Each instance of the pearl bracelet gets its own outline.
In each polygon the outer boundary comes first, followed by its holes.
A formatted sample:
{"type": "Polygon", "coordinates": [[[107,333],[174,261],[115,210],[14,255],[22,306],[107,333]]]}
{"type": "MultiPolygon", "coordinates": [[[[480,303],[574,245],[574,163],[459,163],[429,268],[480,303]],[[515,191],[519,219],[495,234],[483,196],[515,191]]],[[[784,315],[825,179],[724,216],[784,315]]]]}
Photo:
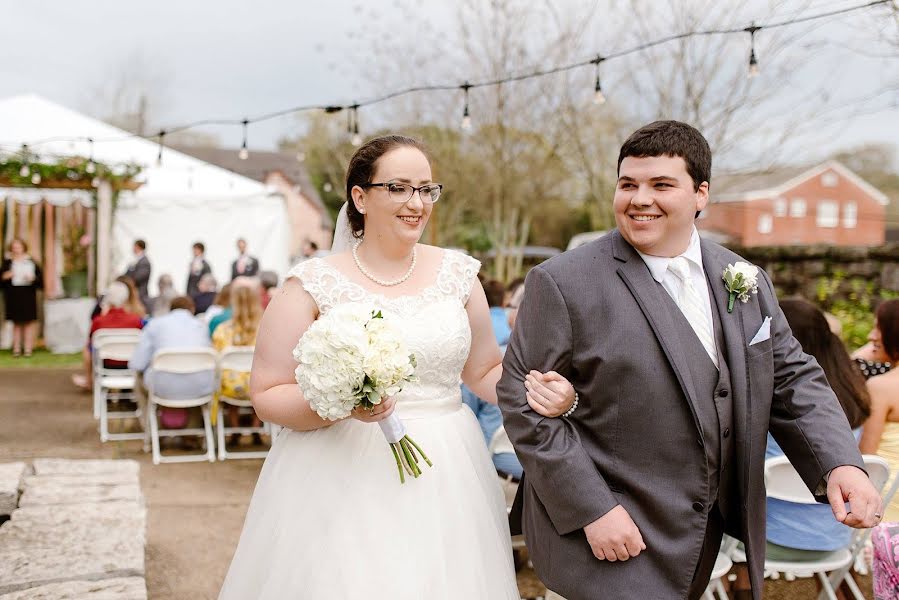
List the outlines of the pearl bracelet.
{"type": "Polygon", "coordinates": [[[577,392],[575,392],[575,396],[574,401],[572,405],[566,412],[561,415],[563,417],[567,417],[571,416],[578,406],[579,400],[579,396],[577,392]]]}

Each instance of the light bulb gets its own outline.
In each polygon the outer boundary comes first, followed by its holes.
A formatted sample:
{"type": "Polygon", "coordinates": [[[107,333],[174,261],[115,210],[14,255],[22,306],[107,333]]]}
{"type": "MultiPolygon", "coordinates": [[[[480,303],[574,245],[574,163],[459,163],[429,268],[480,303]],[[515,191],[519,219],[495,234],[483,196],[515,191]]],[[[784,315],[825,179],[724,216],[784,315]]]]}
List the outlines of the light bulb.
{"type": "Polygon", "coordinates": [[[247,160],[249,156],[249,152],[248,152],[247,148],[241,148],[238,155],[240,160],[247,160]]]}
{"type": "Polygon", "coordinates": [[[329,182],[325,182],[323,185],[323,191],[327,193],[331,192],[333,188],[332,184],[329,182]]]}
{"type": "Polygon", "coordinates": [[[30,174],[30,170],[27,164],[23,164],[18,174],[22,177],[26,177],[30,174]]]}
{"type": "Polygon", "coordinates": [[[753,49],[750,56],[749,65],[749,70],[748,77],[753,78],[759,75],[760,69],[753,49]]]}
{"type": "Polygon", "coordinates": [[[93,161],[88,161],[87,166],[86,164],[85,170],[88,174],[92,174],[96,171],[96,167],[93,161]]]}
{"type": "Polygon", "coordinates": [[[465,114],[463,116],[461,123],[461,129],[466,132],[471,131],[472,127],[472,123],[471,118],[466,108],[465,114]]]}
{"type": "Polygon", "coordinates": [[[357,132],[355,133],[354,133],[351,139],[351,144],[356,147],[361,146],[362,142],[362,138],[360,134],[357,132]]]}
{"type": "Polygon", "coordinates": [[[301,163],[305,161],[306,159],[306,153],[302,151],[298,151],[296,155],[296,160],[301,163]]]}
{"type": "Polygon", "coordinates": [[[92,187],[97,188],[98,188],[100,184],[100,180],[98,177],[94,177],[91,182],[92,187]]]}
{"type": "Polygon", "coordinates": [[[594,94],[593,103],[597,105],[601,105],[606,102],[606,98],[603,93],[601,89],[596,89],[594,94]]]}
{"type": "Polygon", "coordinates": [[[41,180],[41,174],[36,172],[32,175],[31,180],[32,184],[36,185],[40,184],[41,180]]]}

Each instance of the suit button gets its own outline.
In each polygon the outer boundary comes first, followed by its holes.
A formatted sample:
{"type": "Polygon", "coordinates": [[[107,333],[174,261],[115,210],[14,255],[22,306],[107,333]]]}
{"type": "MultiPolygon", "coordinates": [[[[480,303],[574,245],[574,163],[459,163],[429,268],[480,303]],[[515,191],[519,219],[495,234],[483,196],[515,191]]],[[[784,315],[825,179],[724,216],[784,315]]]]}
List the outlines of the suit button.
{"type": "Polygon", "coordinates": [[[704,511],[704,504],[700,502],[694,502],[692,506],[692,507],[696,512],[700,513],[704,511]]]}
{"type": "Polygon", "coordinates": [[[724,438],[728,438],[730,434],[730,432],[729,428],[725,428],[725,429],[723,432],[723,436],[724,438]]]}
{"type": "Polygon", "coordinates": [[[722,389],[718,391],[718,396],[722,398],[727,397],[729,393],[727,389],[722,389]]]}

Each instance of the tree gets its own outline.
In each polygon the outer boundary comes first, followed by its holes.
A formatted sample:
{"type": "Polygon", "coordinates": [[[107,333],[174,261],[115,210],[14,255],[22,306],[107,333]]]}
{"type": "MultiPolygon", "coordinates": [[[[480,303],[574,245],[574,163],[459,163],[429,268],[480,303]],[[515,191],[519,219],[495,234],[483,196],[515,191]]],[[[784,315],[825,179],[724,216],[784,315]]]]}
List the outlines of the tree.
{"type": "Polygon", "coordinates": [[[105,70],[103,79],[90,88],[85,104],[88,112],[121,129],[144,136],[156,133],[167,102],[169,84],[171,76],[167,69],[157,61],[139,52],[135,52],[114,62],[105,70]]]}

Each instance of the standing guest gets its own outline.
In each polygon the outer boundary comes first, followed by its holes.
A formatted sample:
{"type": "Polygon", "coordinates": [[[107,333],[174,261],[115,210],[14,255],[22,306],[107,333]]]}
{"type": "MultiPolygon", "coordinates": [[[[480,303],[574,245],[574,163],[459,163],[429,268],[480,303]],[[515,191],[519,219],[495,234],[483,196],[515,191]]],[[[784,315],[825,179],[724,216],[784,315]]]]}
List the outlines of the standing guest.
{"type": "MultiPolygon", "coordinates": [[[[212,338],[214,348],[220,352],[229,347],[238,346],[255,346],[257,332],[263,311],[259,296],[251,288],[240,287],[232,293],[231,301],[232,317],[216,328],[212,338]]],[[[249,372],[236,372],[229,370],[222,370],[220,393],[232,398],[249,400],[249,372]]],[[[227,409],[229,426],[239,428],[239,407],[228,405],[227,409]]],[[[239,443],[241,435],[236,433],[231,435],[229,442],[233,445],[239,443]]],[[[261,427],[262,422],[254,411],[252,427],[261,427]]],[[[253,433],[253,444],[261,444],[261,439],[258,433],[253,433]]]]}
{"type": "Polygon", "coordinates": [[[8,245],[9,256],[0,264],[0,287],[3,291],[6,310],[6,319],[14,323],[13,348],[13,357],[21,357],[24,347],[24,354],[27,358],[32,355],[37,317],[37,290],[43,288],[41,268],[28,254],[27,244],[20,238],[14,238],[8,245]]]}
{"type": "MultiPolygon", "coordinates": [[[[88,340],[83,352],[83,374],[72,375],[72,381],[77,387],[87,390],[92,389],[93,381],[92,353],[93,351],[92,338],[95,332],[101,329],[140,329],[144,326],[141,316],[130,311],[127,307],[130,290],[125,283],[114,281],[104,292],[100,301],[100,313],[92,319],[88,340]]],[[[115,367],[121,365],[108,364],[107,367],[115,367]]]]}
{"type": "Polygon", "coordinates": [[[278,287],[278,274],[272,271],[260,271],[259,278],[261,286],[261,301],[263,310],[267,307],[278,287]]]}
{"type": "Polygon", "coordinates": [[[124,275],[131,278],[137,289],[140,300],[143,305],[146,312],[151,313],[151,307],[148,287],[152,270],[150,261],[145,254],[146,248],[146,241],[139,239],[133,244],[133,251],[134,257],[127,269],[124,275]]]}
{"type": "Polygon", "coordinates": [[[167,314],[170,310],[171,300],[178,296],[174,288],[173,278],[168,274],[164,274],[159,277],[158,281],[159,295],[152,299],[151,304],[152,305],[151,316],[155,318],[167,314]]]}
{"type": "Polygon", "coordinates": [[[233,280],[240,276],[249,277],[255,276],[259,270],[259,265],[258,260],[247,253],[247,243],[244,238],[237,239],[237,246],[239,254],[237,259],[232,263],[231,278],[233,280]]]}
{"type": "MultiPolygon", "coordinates": [[[[193,255],[189,270],[189,274],[186,287],[186,295],[193,297],[199,293],[199,283],[203,276],[211,273],[211,268],[205,257],[205,245],[201,242],[195,242],[192,247],[193,255]]],[[[204,311],[197,310],[198,314],[204,311]]]]}
{"type": "Polygon", "coordinates": [[[217,293],[217,281],[211,273],[206,273],[199,281],[197,287],[197,292],[191,295],[196,307],[196,314],[205,314],[215,301],[217,293]]]}
{"type": "MultiPolygon", "coordinates": [[[[865,424],[860,447],[863,453],[880,455],[889,462],[892,475],[887,485],[889,487],[899,471],[899,370],[893,369],[886,373],[868,378],[867,383],[872,405],[871,416],[865,424]]],[[[877,310],[875,326],[868,338],[876,351],[882,352],[893,365],[899,360],[899,298],[881,302],[877,310]]],[[[884,516],[885,521],[899,521],[899,493],[888,506],[884,516]]]]}
{"type": "Polygon", "coordinates": [[[505,306],[505,289],[502,283],[496,280],[487,280],[483,285],[487,299],[494,333],[499,347],[505,347],[508,343],[511,331],[505,306]]]}
{"type": "MultiPolygon", "coordinates": [[[[151,367],[152,357],[161,349],[211,347],[210,339],[203,323],[194,318],[194,303],[189,297],[179,296],[172,300],[170,313],[151,320],[144,329],[142,336],[128,365],[130,369],[141,373],[143,387],[153,388],[155,394],[162,398],[192,398],[214,393],[215,371],[184,374],[166,373],[154,373],[151,367]]],[[[139,394],[139,403],[145,415],[146,398],[139,394]]],[[[172,409],[171,413],[184,415],[183,423],[186,423],[186,410],[172,409]]]]}

